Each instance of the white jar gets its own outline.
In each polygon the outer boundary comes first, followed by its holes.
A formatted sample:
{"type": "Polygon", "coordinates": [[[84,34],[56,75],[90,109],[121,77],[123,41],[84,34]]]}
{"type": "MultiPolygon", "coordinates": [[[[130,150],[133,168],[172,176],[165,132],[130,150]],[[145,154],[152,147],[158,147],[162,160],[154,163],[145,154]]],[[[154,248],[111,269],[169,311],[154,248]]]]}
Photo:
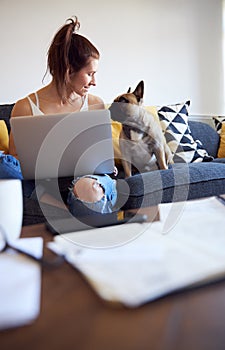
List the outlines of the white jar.
{"type": "Polygon", "coordinates": [[[5,233],[7,240],[10,241],[16,239],[20,237],[22,227],[23,211],[23,203],[22,184],[20,180],[15,179],[0,179],[0,230],[2,226],[5,233]]]}

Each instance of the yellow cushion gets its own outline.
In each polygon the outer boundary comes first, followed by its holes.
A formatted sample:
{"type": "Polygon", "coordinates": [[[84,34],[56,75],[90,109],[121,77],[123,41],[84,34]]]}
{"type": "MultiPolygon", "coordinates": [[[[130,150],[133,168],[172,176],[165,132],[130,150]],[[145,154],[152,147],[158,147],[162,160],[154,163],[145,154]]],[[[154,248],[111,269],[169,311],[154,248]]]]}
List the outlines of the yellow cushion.
{"type": "Polygon", "coordinates": [[[220,143],[219,147],[218,154],[217,153],[218,158],[225,158],[225,124],[223,121],[220,134],[220,143]]]}
{"type": "Polygon", "coordinates": [[[8,130],[4,120],[0,120],[0,151],[5,151],[3,152],[8,153],[9,141],[9,139],[8,130]]]}
{"type": "Polygon", "coordinates": [[[122,128],[122,124],[116,121],[111,120],[112,133],[113,143],[114,152],[115,164],[120,163],[121,158],[121,154],[119,144],[119,136],[122,128]]]}
{"type": "Polygon", "coordinates": [[[144,108],[151,114],[153,115],[155,119],[159,122],[158,112],[157,111],[157,107],[155,106],[145,106],[144,108]]]}

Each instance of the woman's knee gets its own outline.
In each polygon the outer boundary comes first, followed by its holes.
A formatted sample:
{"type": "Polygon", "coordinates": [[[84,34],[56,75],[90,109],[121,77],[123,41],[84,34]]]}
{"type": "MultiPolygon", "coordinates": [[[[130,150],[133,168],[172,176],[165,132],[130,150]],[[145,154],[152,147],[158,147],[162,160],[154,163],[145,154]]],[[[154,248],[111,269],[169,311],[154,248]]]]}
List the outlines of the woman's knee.
{"type": "Polygon", "coordinates": [[[23,178],[19,161],[14,157],[11,155],[5,155],[4,153],[0,152],[0,178],[3,179],[23,179],[23,178]]]}
{"type": "Polygon", "coordinates": [[[114,210],[114,206],[117,198],[116,181],[111,179],[108,175],[87,175],[83,177],[73,180],[71,187],[69,188],[69,192],[67,200],[68,207],[70,211],[74,216],[81,215],[89,215],[95,212],[106,213],[110,213],[114,210]]]}
{"type": "Polygon", "coordinates": [[[83,201],[93,203],[98,201],[101,200],[104,195],[104,190],[103,188],[95,178],[89,177],[83,177],[79,179],[78,179],[73,188],[73,192],[76,197],[83,201]]]}

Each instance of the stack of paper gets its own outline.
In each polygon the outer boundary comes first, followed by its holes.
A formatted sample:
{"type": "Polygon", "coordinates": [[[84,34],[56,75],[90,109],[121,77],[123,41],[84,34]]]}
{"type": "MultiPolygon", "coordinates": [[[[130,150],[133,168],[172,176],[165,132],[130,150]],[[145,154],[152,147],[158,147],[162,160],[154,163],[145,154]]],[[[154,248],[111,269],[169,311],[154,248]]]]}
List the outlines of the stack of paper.
{"type": "Polygon", "coordinates": [[[85,276],[99,295],[107,301],[118,302],[130,307],[135,307],[158,298],[178,289],[191,286],[202,282],[208,279],[213,279],[219,276],[225,276],[225,207],[215,198],[180,203],[164,204],[160,206],[160,213],[161,221],[141,224],[136,223],[65,234],[55,237],[54,242],[50,244],[51,248],[65,253],[67,260],[85,276]],[[120,236],[121,244],[117,243],[120,236]]]}
{"type": "MultiPolygon", "coordinates": [[[[41,268],[38,263],[23,255],[15,252],[12,250],[8,250],[5,252],[0,254],[0,274],[1,278],[0,293],[0,329],[4,329],[24,325],[30,323],[39,315],[40,307],[41,283],[41,268]]],[[[13,242],[13,245],[39,258],[42,256],[43,246],[43,239],[40,237],[25,238],[19,239],[13,242]]]]}

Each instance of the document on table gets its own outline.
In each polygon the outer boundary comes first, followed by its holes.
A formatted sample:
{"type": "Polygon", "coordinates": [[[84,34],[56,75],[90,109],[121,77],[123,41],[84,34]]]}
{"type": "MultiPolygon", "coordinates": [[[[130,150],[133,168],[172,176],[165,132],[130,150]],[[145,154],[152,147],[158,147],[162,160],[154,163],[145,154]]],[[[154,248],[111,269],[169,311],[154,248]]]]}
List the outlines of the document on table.
{"type": "Polygon", "coordinates": [[[85,232],[75,232],[56,236],[50,247],[54,250],[65,254],[67,260],[84,275],[98,294],[104,299],[108,301],[121,303],[129,307],[136,307],[142,304],[159,298],[179,289],[186,288],[225,276],[225,206],[220,203],[215,196],[211,198],[185,202],[160,205],[160,221],[140,224],[135,223],[90,230],[85,232]],[[140,234],[133,235],[133,239],[124,239],[123,244],[110,247],[103,243],[104,237],[107,243],[115,236],[119,234],[127,238],[128,232],[140,232],[140,234]],[[80,245],[82,234],[86,235],[85,242],[90,244],[80,245]],[[98,242],[95,248],[92,242],[98,242]]]}
{"type": "MultiPolygon", "coordinates": [[[[25,325],[30,323],[38,317],[40,310],[41,280],[41,268],[38,263],[23,255],[15,252],[12,250],[8,250],[5,252],[0,254],[0,330],[25,325]]],[[[25,238],[19,239],[13,242],[13,245],[38,257],[42,257],[43,247],[43,239],[40,237],[34,237],[30,238],[25,238]]]]}

